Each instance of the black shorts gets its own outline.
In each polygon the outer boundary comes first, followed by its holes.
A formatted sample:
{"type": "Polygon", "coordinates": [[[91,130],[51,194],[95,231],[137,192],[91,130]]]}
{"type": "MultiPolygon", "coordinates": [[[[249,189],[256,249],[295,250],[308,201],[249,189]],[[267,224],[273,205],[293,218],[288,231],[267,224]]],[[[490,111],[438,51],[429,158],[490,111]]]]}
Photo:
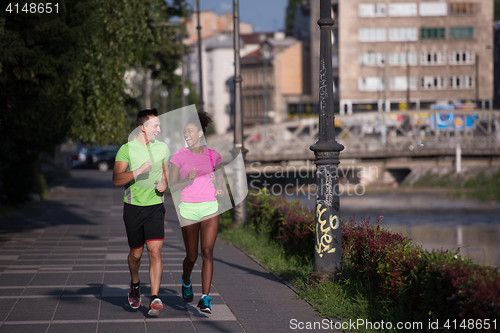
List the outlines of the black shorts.
{"type": "Polygon", "coordinates": [[[138,206],[124,203],[124,210],[123,217],[125,224],[128,240],[129,247],[132,249],[136,249],[141,247],[148,241],[164,240],[164,223],[165,209],[163,204],[159,204],[151,206],[138,206]]]}

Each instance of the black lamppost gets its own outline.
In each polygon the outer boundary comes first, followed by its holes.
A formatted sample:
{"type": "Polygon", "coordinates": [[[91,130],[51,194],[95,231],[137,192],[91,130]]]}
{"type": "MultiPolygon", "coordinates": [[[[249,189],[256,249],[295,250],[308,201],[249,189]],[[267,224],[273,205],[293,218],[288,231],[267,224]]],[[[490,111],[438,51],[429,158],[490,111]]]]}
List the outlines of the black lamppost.
{"type": "Polygon", "coordinates": [[[331,17],[331,0],[320,0],[320,18],[318,22],[320,29],[320,57],[319,80],[319,124],[318,141],[310,147],[315,155],[317,190],[315,220],[315,258],[314,271],[309,275],[312,280],[328,281],[331,275],[336,275],[341,272],[342,250],[341,233],[339,213],[340,207],[338,188],[338,176],[339,154],[345,148],[335,140],[334,109],[332,70],[331,32],[334,21],[331,17]]]}
{"type": "MultiPolygon", "coordinates": [[[[234,43],[234,64],[235,68],[234,83],[234,147],[231,152],[234,158],[241,152],[244,159],[248,150],[245,149],[243,145],[243,127],[242,104],[241,81],[242,83],[240,60],[240,48],[239,17],[239,0],[233,0],[233,11],[234,43]]],[[[243,224],[247,219],[247,205],[246,200],[244,200],[233,208],[233,222],[237,224],[243,224]]],[[[234,178],[236,191],[242,188],[241,182],[246,182],[245,170],[235,170],[236,174],[234,178]]]]}

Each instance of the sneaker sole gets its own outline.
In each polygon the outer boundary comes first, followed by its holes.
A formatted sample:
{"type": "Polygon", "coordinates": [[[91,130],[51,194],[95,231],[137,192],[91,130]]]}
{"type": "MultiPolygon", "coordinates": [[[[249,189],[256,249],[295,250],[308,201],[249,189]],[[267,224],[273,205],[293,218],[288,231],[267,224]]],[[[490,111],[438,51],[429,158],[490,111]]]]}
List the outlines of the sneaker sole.
{"type": "Polygon", "coordinates": [[[163,304],[158,299],[158,303],[155,299],[150,305],[150,310],[148,311],[148,315],[153,316],[158,316],[159,312],[159,311],[163,309],[163,304]]]}
{"type": "Polygon", "coordinates": [[[210,308],[206,308],[204,309],[200,309],[200,311],[211,314],[211,309],[210,308]]]}
{"type": "Polygon", "coordinates": [[[194,298],[195,297],[185,298],[183,297],[184,302],[189,303],[193,302],[194,298]]]}
{"type": "Polygon", "coordinates": [[[159,310],[155,309],[151,309],[148,311],[148,315],[150,316],[154,316],[155,317],[159,315],[159,310]]]}
{"type": "Polygon", "coordinates": [[[134,309],[138,309],[141,305],[141,303],[140,300],[137,306],[133,306],[131,302],[130,301],[129,299],[129,305],[134,309]]]}

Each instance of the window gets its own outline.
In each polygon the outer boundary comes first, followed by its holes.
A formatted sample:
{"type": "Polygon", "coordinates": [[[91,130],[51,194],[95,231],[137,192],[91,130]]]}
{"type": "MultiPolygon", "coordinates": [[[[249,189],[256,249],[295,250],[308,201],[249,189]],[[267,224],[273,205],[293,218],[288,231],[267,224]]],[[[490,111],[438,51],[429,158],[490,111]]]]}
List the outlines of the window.
{"type": "Polygon", "coordinates": [[[338,54],[339,53],[332,53],[332,68],[338,68],[339,59],[338,54]]]}
{"type": "Polygon", "coordinates": [[[421,77],[421,89],[425,90],[440,89],[444,89],[446,88],[446,84],[445,77],[441,76],[423,76],[425,77],[421,77]]]}
{"type": "Polygon", "coordinates": [[[421,39],[444,39],[445,37],[445,28],[421,28],[421,39]]]}
{"type": "Polygon", "coordinates": [[[473,76],[450,76],[449,80],[449,84],[451,89],[473,89],[475,84],[475,81],[473,76]]]}
{"type": "Polygon", "coordinates": [[[390,28],[389,31],[389,40],[392,41],[417,41],[418,39],[417,32],[417,28],[390,28]]]}
{"type": "Polygon", "coordinates": [[[461,65],[465,64],[466,65],[475,63],[475,53],[470,51],[450,51],[449,54],[449,64],[456,65],[461,65]]]}
{"type": "Polygon", "coordinates": [[[477,10],[477,4],[469,2],[456,2],[450,4],[450,15],[470,15],[474,14],[477,10]]]}
{"type": "Polygon", "coordinates": [[[384,4],[359,4],[358,9],[358,13],[359,17],[385,17],[386,15],[386,5],[384,4]]]}
{"type": "Polygon", "coordinates": [[[437,51],[434,51],[430,52],[421,52],[420,57],[420,64],[423,65],[445,65],[446,63],[446,54],[445,52],[437,51]]]}
{"type": "Polygon", "coordinates": [[[474,37],[474,28],[472,27],[453,27],[449,28],[449,38],[452,39],[473,39],[474,37]]]}
{"type": "Polygon", "coordinates": [[[358,87],[360,91],[383,91],[385,86],[384,81],[382,78],[378,77],[367,77],[363,78],[359,78],[358,81],[358,87]]]}
{"type": "Polygon", "coordinates": [[[447,6],[446,2],[421,2],[419,5],[420,16],[446,16],[447,14],[447,6]]]}
{"type": "MultiPolygon", "coordinates": [[[[389,89],[393,91],[406,91],[408,87],[408,78],[404,76],[402,77],[391,77],[389,81],[389,89]]],[[[410,77],[410,90],[417,90],[417,78],[415,77],[410,77]]]]}
{"type": "Polygon", "coordinates": [[[381,42],[386,41],[386,30],[383,28],[360,28],[358,32],[360,42],[381,42]]]}
{"type": "MultiPolygon", "coordinates": [[[[406,52],[400,52],[398,53],[390,53],[389,56],[389,65],[394,66],[406,66],[406,52]]],[[[417,65],[417,53],[413,52],[408,52],[409,63],[412,67],[413,66],[417,65]]]]}
{"type": "Polygon", "coordinates": [[[359,56],[359,62],[360,66],[382,66],[385,60],[385,54],[383,53],[367,52],[365,53],[360,53],[359,56]]]}
{"type": "Polygon", "coordinates": [[[417,16],[417,3],[392,3],[390,4],[389,5],[389,16],[398,17],[402,17],[417,16]]]}

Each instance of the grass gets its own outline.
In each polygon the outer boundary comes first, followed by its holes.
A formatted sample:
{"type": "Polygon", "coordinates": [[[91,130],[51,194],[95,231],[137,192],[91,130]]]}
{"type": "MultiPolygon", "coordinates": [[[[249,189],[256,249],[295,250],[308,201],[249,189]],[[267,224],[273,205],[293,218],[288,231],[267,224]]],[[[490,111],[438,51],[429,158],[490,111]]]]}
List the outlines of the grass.
{"type": "Polygon", "coordinates": [[[291,283],[295,286],[299,285],[303,285],[307,282],[309,274],[313,269],[313,262],[311,261],[304,265],[304,260],[295,256],[287,256],[283,247],[279,242],[270,242],[266,235],[257,233],[249,227],[228,226],[231,221],[229,211],[221,215],[220,220],[221,229],[219,235],[227,241],[237,245],[258,260],[270,271],[278,275],[283,279],[291,283]]]}
{"type": "Polygon", "coordinates": [[[482,201],[493,201],[500,202],[500,169],[495,172],[491,178],[486,176],[484,170],[476,177],[467,180],[463,186],[463,188],[467,189],[471,189],[470,195],[482,201]]]}
{"type": "Polygon", "coordinates": [[[422,177],[413,183],[412,187],[435,187],[456,189],[452,196],[457,197],[465,197],[486,202],[500,202],[500,167],[492,176],[488,176],[484,171],[482,171],[474,177],[466,178],[466,176],[458,175],[451,171],[443,175],[436,174],[429,171],[425,173],[422,177]]]}

